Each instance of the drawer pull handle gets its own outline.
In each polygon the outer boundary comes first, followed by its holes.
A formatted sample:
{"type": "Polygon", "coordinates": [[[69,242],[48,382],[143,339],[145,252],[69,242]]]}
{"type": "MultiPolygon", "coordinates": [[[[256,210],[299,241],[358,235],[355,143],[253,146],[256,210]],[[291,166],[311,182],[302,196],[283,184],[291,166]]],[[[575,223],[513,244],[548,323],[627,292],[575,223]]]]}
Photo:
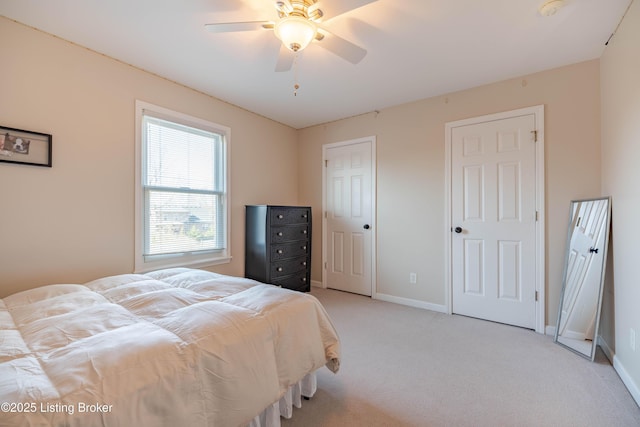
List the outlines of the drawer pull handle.
{"type": "Polygon", "coordinates": [[[280,214],[276,217],[279,219],[283,219],[285,217],[281,214],[280,214]]]}
{"type": "Polygon", "coordinates": [[[282,249],[278,249],[277,252],[278,254],[282,254],[283,252],[283,250],[282,249]]]}
{"type": "Polygon", "coordinates": [[[306,266],[307,264],[306,260],[305,262],[304,260],[301,264],[301,265],[306,266]]]}
{"type": "Polygon", "coordinates": [[[277,236],[282,237],[283,235],[283,233],[282,232],[278,232],[277,235],[277,236]]]}
{"type": "Polygon", "coordinates": [[[306,276],[305,278],[300,279],[303,281],[301,282],[306,282],[307,278],[306,280],[306,276]]]}
{"type": "Polygon", "coordinates": [[[283,271],[283,268],[281,267],[277,267],[276,271],[277,270],[279,272],[283,271]]]}
{"type": "Polygon", "coordinates": [[[306,218],[308,217],[307,214],[303,214],[302,217],[303,218],[307,219],[306,218]]]}
{"type": "Polygon", "coordinates": [[[303,230],[302,233],[303,234],[307,234],[307,230],[303,230]]]}
{"type": "Polygon", "coordinates": [[[307,246],[305,245],[306,246],[302,246],[302,249],[306,251],[307,250],[307,246]]]}

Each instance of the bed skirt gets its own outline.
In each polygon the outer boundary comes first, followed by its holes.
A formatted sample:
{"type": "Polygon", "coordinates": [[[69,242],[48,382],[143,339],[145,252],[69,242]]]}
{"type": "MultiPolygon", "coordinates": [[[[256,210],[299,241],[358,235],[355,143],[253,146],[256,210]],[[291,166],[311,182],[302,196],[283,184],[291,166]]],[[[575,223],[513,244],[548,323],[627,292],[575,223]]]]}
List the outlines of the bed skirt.
{"type": "Polygon", "coordinates": [[[303,397],[310,398],[316,393],[317,385],[316,372],[309,373],[299,382],[291,386],[279,400],[266,408],[263,412],[254,418],[248,427],[281,427],[280,417],[290,419],[293,414],[293,406],[301,409],[303,397]]]}

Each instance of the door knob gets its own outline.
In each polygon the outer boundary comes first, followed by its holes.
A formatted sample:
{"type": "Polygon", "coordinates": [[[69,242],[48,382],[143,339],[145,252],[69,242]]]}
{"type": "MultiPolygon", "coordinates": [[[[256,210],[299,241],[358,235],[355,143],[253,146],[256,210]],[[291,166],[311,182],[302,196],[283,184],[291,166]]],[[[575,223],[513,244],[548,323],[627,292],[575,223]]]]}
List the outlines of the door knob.
{"type": "Polygon", "coordinates": [[[453,231],[457,232],[455,233],[460,233],[462,232],[462,228],[460,227],[455,227],[455,229],[453,231]]]}
{"type": "Polygon", "coordinates": [[[370,225],[368,224],[366,224],[362,227],[367,230],[370,228],[370,225]]]}

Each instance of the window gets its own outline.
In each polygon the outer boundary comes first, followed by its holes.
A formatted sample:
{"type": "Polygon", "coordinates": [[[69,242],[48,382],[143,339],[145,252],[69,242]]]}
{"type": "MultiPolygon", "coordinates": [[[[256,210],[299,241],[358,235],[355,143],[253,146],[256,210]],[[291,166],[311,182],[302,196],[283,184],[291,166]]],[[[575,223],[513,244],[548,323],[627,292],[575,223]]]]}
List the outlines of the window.
{"type": "Polygon", "coordinates": [[[182,266],[202,266],[229,261],[228,233],[229,235],[227,177],[229,128],[138,101],[136,105],[137,140],[136,191],[136,271],[141,272],[159,268],[182,266]]]}

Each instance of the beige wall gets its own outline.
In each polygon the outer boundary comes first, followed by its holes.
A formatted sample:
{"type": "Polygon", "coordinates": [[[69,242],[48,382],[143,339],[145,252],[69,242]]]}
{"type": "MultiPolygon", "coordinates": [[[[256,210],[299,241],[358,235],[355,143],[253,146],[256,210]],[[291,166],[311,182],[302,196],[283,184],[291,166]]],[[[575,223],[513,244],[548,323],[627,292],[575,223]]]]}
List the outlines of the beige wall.
{"type": "Polygon", "coordinates": [[[602,145],[603,193],[612,196],[612,243],[613,261],[610,265],[612,269],[605,293],[606,299],[603,336],[615,353],[614,366],[638,402],[640,402],[640,269],[638,245],[640,241],[640,166],[640,94],[640,55],[637,47],[640,36],[640,3],[634,2],[601,59],[602,123],[602,145]],[[632,350],[630,344],[630,329],[636,330],[636,351],[632,350]]]}
{"type": "Polygon", "coordinates": [[[377,136],[377,293],[438,305],[445,305],[444,262],[444,127],[446,122],[541,104],[545,104],[545,124],[547,276],[547,325],[555,325],[561,285],[569,204],[572,199],[600,196],[600,112],[599,61],[594,60],[565,67],[386,109],[368,114],[301,130],[299,136],[300,200],[314,207],[313,279],[321,282],[321,265],[322,145],[372,135],[377,136]],[[408,284],[409,272],[417,272],[418,284],[408,284]]]}
{"type": "Polygon", "coordinates": [[[16,41],[0,45],[5,62],[0,80],[2,125],[54,134],[54,165],[53,169],[1,164],[0,179],[5,185],[1,204],[21,219],[17,223],[0,221],[0,270],[0,295],[48,282],[79,282],[103,275],[133,270],[133,208],[134,100],[139,99],[219,123],[232,128],[232,263],[214,269],[229,274],[243,274],[244,205],[250,203],[304,203],[314,207],[313,280],[321,281],[321,244],[322,144],[372,135],[377,136],[377,213],[378,251],[377,292],[436,305],[445,305],[443,238],[444,234],[444,124],[449,121],[541,104],[546,107],[547,299],[547,324],[555,324],[562,270],[568,206],[571,199],[600,195],[599,62],[591,61],[403,105],[298,131],[294,130],[215,99],[3,18],[0,22],[0,39],[16,41]],[[418,284],[408,284],[408,272],[417,272],[418,284]],[[573,161],[578,152],[582,162],[573,161]]]}
{"type": "Polygon", "coordinates": [[[53,168],[47,168],[0,163],[0,297],[16,291],[51,282],[80,283],[100,276],[133,271],[134,257],[134,103],[138,99],[231,127],[232,263],[214,268],[221,273],[242,275],[244,271],[244,205],[265,202],[288,204],[297,202],[296,137],[295,130],[72,44],[0,17],[0,125],[53,134],[53,168]]]}

